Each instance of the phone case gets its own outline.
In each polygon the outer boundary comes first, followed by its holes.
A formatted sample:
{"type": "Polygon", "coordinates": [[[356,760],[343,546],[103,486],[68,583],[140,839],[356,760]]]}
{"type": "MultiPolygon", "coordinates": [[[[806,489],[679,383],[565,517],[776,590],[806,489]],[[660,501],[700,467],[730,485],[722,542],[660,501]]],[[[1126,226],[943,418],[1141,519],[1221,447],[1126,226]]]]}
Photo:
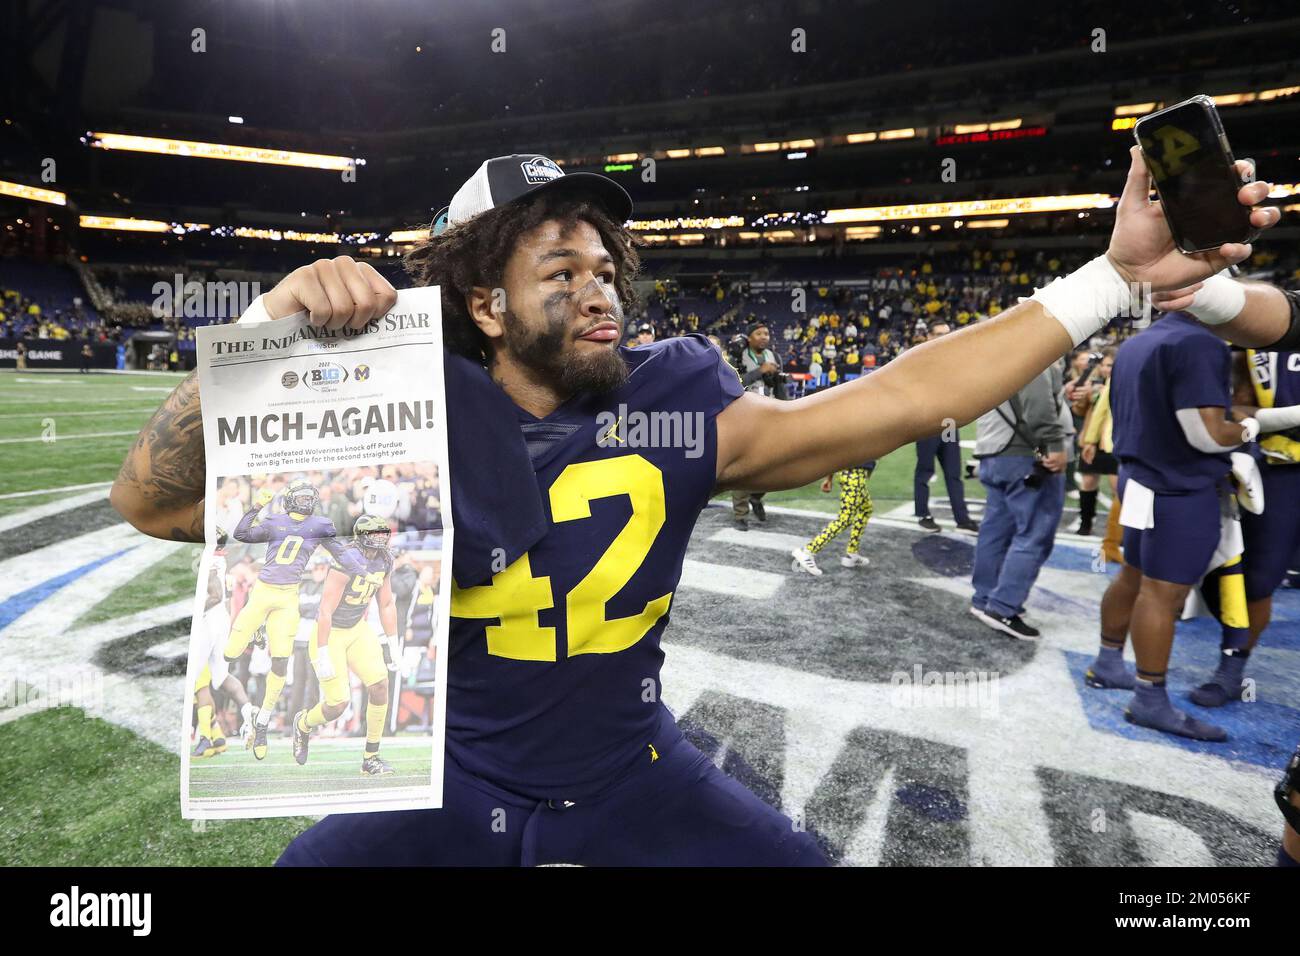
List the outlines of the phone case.
{"type": "MultiPolygon", "coordinates": [[[[1141,131],[1144,125],[1157,119],[1163,115],[1190,104],[1195,104],[1208,114],[1209,120],[1234,177],[1240,185],[1246,185],[1235,172],[1235,160],[1212,98],[1205,94],[1201,94],[1158,110],[1139,119],[1134,127],[1134,137],[1145,163],[1146,155],[1141,142],[1141,131]]],[[[1192,246],[1181,233],[1162,202],[1162,211],[1169,226],[1176,245],[1181,251],[1188,254],[1203,252],[1217,251],[1218,245],[1203,247],[1192,246]]],[[[1261,230],[1248,227],[1245,238],[1225,241],[1250,243],[1260,235],[1261,230]]],[[[1152,176],[1152,181],[1159,195],[1160,188],[1152,176]]]]}

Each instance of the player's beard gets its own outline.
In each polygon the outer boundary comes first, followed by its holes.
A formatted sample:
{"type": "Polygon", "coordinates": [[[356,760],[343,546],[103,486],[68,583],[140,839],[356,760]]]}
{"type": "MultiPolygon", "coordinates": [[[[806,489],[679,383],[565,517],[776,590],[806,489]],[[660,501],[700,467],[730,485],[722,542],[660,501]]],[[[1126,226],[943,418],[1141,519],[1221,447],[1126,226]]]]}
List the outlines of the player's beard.
{"type": "Polygon", "coordinates": [[[603,394],[623,386],[630,372],[617,347],[623,333],[623,313],[616,303],[609,318],[619,325],[619,335],[613,347],[579,348],[573,336],[575,330],[567,295],[560,294],[545,301],[543,305],[544,321],[539,329],[532,329],[514,313],[507,310],[503,324],[505,343],[513,359],[531,371],[542,381],[564,396],[584,392],[603,394]]]}

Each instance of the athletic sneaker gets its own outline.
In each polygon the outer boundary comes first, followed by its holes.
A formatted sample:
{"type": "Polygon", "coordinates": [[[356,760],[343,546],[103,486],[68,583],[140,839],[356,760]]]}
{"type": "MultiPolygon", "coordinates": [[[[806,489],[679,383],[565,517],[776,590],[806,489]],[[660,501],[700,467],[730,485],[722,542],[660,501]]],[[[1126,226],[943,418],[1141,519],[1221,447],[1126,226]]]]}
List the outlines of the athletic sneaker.
{"type": "Polygon", "coordinates": [[[241,737],[243,737],[246,749],[253,749],[256,732],[256,723],[259,709],[254,706],[250,710],[247,718],[241,726],[241,737]]]}
{"type": "Polygon", "coordinates": [[[734,523],[735,529],[739,531],[748,531],[749,527],[746,518],[740,517],[742,518],[735,518],[734,523]]]}
{"type": "Polygon", "coordinates": [[[957,530],[978,535],[980,526],[979,522],[973,519],[968,519],[964,522],[957,524],[957,530]]]}
{"type": "Polygon", "coordinates": [[[1017,638],[1026,640],[1038,638],[1040,634],[1039,630],[1026,624],[1020,615],[1006,617],[987,611],[976,614],[981,621],[990,627],[1017,638]]]}
{"type": "Polygon", "coordinates": [[[939,532],[941,528],[932,516],[928,515],[918,520],[919,526],[923,529],[930,532],[939,532]]]}
{"type": "Polygon", "coordinates": [[[823,572],[817,565],[813,554],[802,548],[797,548],[791,551],[792,561],[792,571],[801,571],[816,576],[821,576],[823,572]]]}
{"type": "Polygon", "coordinates": [[[853,553],[842,556],[840,560],[841,566],[848,568],[859,567],[863,567],[869,565],[870,561],[868,557],[857,553],[853,553]]]}

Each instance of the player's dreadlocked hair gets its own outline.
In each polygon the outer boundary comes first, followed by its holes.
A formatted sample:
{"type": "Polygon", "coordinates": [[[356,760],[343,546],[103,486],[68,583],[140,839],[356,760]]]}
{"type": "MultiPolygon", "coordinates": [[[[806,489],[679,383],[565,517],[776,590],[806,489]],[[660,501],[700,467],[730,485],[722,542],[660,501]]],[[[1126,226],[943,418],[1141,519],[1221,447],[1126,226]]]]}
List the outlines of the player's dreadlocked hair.
{"type": "Polygon", "coordinates": [[[559,220],[566,230],[583,219],[596,229],[615,266],[615,290],[626,315],[638,300],[632,281],[640,272],[639,242],[597,204],[581,197],[561,192],[541,194],[484,212],[465,223],[450,227],[441,234],[423,241],[404,258],[405,268],[419,286],[440,285],[441,292],[444,345],[452,351],[478,361],[486,361],[489,342],[470,316],[465,300],[473,287],[501,288],[505,270],[519,236],[551,219],[559,220]]]}

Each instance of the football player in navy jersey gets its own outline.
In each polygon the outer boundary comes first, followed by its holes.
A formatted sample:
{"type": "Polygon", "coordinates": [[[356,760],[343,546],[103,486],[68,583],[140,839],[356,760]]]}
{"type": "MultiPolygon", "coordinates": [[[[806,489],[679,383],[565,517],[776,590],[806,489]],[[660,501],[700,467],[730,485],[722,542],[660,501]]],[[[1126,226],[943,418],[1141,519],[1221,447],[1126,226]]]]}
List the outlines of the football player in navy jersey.
{"type": "Polygon", "coordinates": [[[297,712],[293,719],[293,753],[298,765],[306,764],[311,731],[340,717],[346,709],[350,698],[349,672],[355,673],[366,688],[366,741],[360,773],[366,776],[392,775],[392,767],[378,755],[388,704],[388,673],[396,668],[399,655],[396,609],[389,578],[395,560],[387,545],[392,531],[386,519],[365,513],[357,518],[352,532],[365,561],[361,573],[351,573],[334,563],[326,581],[317,617],[316,638],[309,643],[309,656],[320,682],[322,699],[314,708],[297,712]],[[365,617],[374,597],[378,600],[379,617],[385,632],[383,645],[375,636],[365,617]]]}
{"type": "Polygon", "coordinates": [[[265,625],[273,668],[266,674],[266,686],[261,706],[255,709],[250,736],[245,742],[258,760],[264,759],[268,750],[267,728],[287,678],[287,669],[299,623],[299,587],[305,568],[318,546],[323,546],[350,573],[363,573],[364,564],[348,542],[338,537],[331,519],[314,513],[319,501],[319,491],[304,479],[292,481],[283,493],[284,512],[274,513],[274,502],[261,495],[232,532],[235,539],[245,543],[266,543],[267,547],[263,565],[243,607],[232,624],[224,652],[226,662],[234,662],[244,653],[258,628],[265,625]]]}
{"type": "MultiPolygon", "coordinates": [[[[442,288],[455,542],[443,810],[330,816],[294,841],[281,859],[284,864],[637,865],[819,865],[826,862],[816,837],[726,776],[685,739],[660,697],[661,643],[694,521],[715,490],[783,490],[878,456],[994,407],[1111,319],[1130,298],[1130,281],[1162,289],[1184,287],[1250,255],[1250,246],[1232,245],[1194,257],[1177,252],[1136,150],[1108,252],[992,320],[913,349],[874,375],[792,402],[743,393],[735,374],[702,336],[692,335],[621,349],[638,257],[625,223],[632,203],[620,186],[597,174],[566,174],[545,156],[515,155],[485,161],[408,261],[417,282],[442,288]],[[507,555],[504,568],[486,558],[498,549],[507,555]]],[[[193,385],[182,385],[147,428],[114,487],[113,502],[139,529],[155,533],[194,525],[203,482],[170,482],[165,495],[151,476],[154,461],[171,462],[175,443],[202,459],[192,428],[175,426],[198,402],[193,385]]],[[[277,319],[305,310],[316,327],[358,329],[393,306],[396,293],[370,266],[342,257],[302,267],[256,301],[242,320],[277,319]]],[[[1268,184],[1250,184],[1238,193],[1243,205],[1261,202],[1268,184]]],[[[1278,212],[1253,210],[1255,226],[1271,226],[1278,212]]]]}
{"type": "Polygon", "coordinates": [[[1221,537],[1221,502],[1226,497],[1231,469],[1230,453],[1251,439],[1231,410],[1229,346],[1189,314],[1176,311],[1121,345],[1115,360],[1110,395],[1122,512],[1124,566],[1108,587],[1101,606],[1101,648],[1087,675],[1091,686],[1135,690],[1125,718],[1138,725],[1193,739],[1223,741],[1227,732],[1175,708],[1169,700],[1165,677],[1178,617],[1189,592],[1209,571],[1221,537]],[[1137,659],[1136,679],[1121,660],[1123,645],[1130,632],[1137,659]]]}

